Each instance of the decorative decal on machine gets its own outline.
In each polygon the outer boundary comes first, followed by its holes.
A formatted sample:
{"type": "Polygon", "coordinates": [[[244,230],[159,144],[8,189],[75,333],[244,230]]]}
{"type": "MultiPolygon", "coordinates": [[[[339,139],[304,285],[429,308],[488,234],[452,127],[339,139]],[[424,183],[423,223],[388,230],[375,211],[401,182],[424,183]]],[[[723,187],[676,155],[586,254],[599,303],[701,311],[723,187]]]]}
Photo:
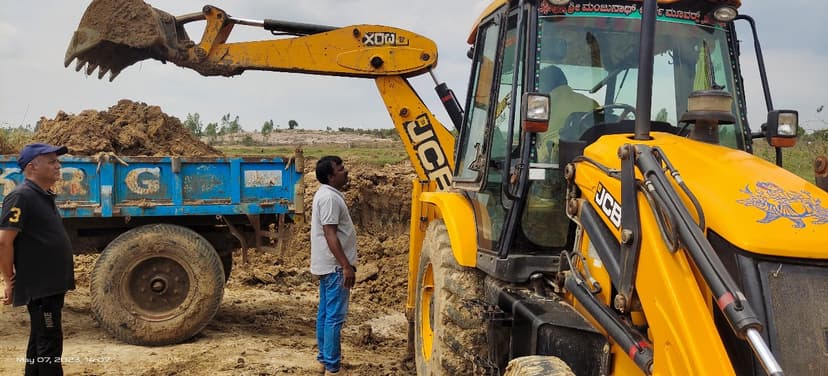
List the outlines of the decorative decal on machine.
{"type": "Polygon", "coordinates": [[[749,185],[739,191],[749,195],[749,198],[737,200],[737,202],[749,207],[755,207],[765,212],[765,217],[756,221],[760,223],[769,223],[781,218],[785,218],[793,222],[793,228],[802,228],[806,227],[805,219],[809,219],[811,224],[820,225],[828,223],[828,208],[823,207],[820,199],[813,197],[809,191],[786,191],[775,184],[770,182],[756,182],[755,192],[750,190],[749,185]]]}
{"type": "Polygon", "coordinates": [[[160,191],[160,183],[161,169],[157,167],[153,167],[151,168],[136,168],[129,171],[125,177],[125,183],[128,189],[132,192],[139,195],[151,195],[160,191]]]}
{"type": "Polygon", "coordinates": [[[430,121],[426,114],[421,114],[413,121],[408,122],[404,124],[405,131],[416,154],[419,162],[427,177],[436,182],[439,191],[447,190],[451,185],[451,177],[452,172],[448,164],[449,160],[441,146],[430,121]]]}
{"type": "MultiPolygon", "coordinates": [[[[641,4],[618,3],[614,1],[610,1],[592,0],[594,1],[579,3],[571,2],[567,5],[559,6],[553,5],[547,2],[542,2],[538,9],[541,15],[569,15],[578,13],[582,13],[629,16],[640,11],[641,4]]],[[[716,22],[703,12],[701,8],[695,8],[685,3],[681,4],[682,9],[674,9],[672,4],[659,4],[658,9],[658,17],[671,20],[689,21],[697,23],[712,24],[716,22]]]]}
{"type": "MultiPolygon", "coordinates": [[[[83,169],[72,167],[64,167],[60,169],[61,173],[61,179],[56,182],[52,189],[55,194],[59,195],[84,196],[88,194],[89,190],[86,173],[83,169]]],[[[3,197],[9,194],[17,185],[16,181],[11,177],[17,175],[23,175],[19,168],[5,168],[0,175],[0,184],[3,197]]],[[[24,179],[21,176],[20,180],[24,179]]]]}
{"type": "Polygon", "coordinates": [[[61,195],[67,194],[73,196],[86,195],[89,193],[86,173],[83,169],[71,167],[61,168],[61,180],[55,183],[53,190],[56,194],[61,195]]]}
{"type": "Polygon", "coordinates": [[[614,225],[616,229],[620,229],[621,223],[621,212],[622,214],[621,206],[618,200],[614,198],[610,192],[599,182],[594,201],[601,210],[601,211],[610,221],[614,225]]]}

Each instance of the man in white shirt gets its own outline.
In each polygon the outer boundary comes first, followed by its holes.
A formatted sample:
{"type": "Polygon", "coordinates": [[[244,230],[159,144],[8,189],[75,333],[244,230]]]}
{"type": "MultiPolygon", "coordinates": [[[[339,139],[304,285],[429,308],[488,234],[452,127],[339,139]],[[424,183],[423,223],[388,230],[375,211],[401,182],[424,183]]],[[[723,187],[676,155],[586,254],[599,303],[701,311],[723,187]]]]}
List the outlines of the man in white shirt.
{"type": "Polygon", "coordinates": [[[311,273],[320,277],[320,297],[316,325],[318,348],[317,360],[321,363],[320,372],[326,375],[344,375],[341,371],[341,329],[347,315],[350,290],[355,284],[355,265],[357,260],[356,233],[344,197],[340,191],[348,181],[348,171],[343,164],[342,159],[336,156],[325,156],[318,160],[316,167],[316,176],[320,186],[313,198],[311,228],[311,273]]]}

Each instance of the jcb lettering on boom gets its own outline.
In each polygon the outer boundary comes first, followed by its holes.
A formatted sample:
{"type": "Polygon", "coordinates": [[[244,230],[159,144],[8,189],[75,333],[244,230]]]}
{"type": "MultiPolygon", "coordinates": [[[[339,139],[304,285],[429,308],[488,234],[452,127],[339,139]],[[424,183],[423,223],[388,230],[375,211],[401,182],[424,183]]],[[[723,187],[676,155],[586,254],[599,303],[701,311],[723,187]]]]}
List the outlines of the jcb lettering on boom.
{"type": "Polygon", "coordinates": [[[381,46],[405,46],[409,45],[408,39],[404,36],[400,36],[393,32],[367,32],[363,38],[363,44],[366,46],[372,46],[376,47],[381,46]]]}
{"type": "Polygon", "coordinates": [[[620,228],[621,222],[621,205],[603,185],[599,183],[598,189],[595,196],[595,203],[600,207],[602,211],[616,228],[616,229],[620,228]]]}
{"type": "Polygon", "coordinates": [[[434,132],[433,127],[426,114],[421,114],[415,120],[405,124],[405,132],[418,156],[419,163],[430,180],[434,180],[441,191],[447,189],[451,183],[451,170],[448,163],[448,159],[440,145],[438,140],[434,132]]]}

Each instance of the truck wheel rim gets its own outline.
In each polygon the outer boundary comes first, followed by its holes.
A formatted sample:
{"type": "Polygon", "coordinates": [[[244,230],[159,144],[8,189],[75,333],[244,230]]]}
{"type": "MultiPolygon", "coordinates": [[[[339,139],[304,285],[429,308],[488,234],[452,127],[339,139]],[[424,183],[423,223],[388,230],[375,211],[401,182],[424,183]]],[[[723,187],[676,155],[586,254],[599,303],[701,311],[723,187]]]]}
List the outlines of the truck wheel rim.
{"type": "Polygon", "coordinates": [[[433,346],[433,311],[434,307],[433,294],[434,290],[433,273],[432,265],[429,263],[426,267],[422,283],[420,287],[421,291],[421,314],[420,321],[421,325],[422,351],[423,356],[427,361],[431,358],[433,346]]]}
{"type": "Polygon", "coordinates": [[[192,276],[191,271],[184,267],[185,264],[171,257],[154,255],[136,260],[126,272],[123,295],[128,299],[127,304],[134,314],[146,320],[153,321],[164,320],[175,315],[179,308],[186,300],[189,293],[192,276]]]}

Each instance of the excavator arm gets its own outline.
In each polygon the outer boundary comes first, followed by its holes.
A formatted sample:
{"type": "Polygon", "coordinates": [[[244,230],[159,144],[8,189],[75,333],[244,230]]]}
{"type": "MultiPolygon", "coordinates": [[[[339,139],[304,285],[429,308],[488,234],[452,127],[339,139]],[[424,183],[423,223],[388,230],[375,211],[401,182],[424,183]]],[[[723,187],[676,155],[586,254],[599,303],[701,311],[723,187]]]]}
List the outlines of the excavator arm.
{"type": "MultiPolygon", "coordinates": [[[[406,30],[381,25],[358,25],[339,28],[335,27],[270,20],[261,21],[233,18],[219,8],[207,5],[201,12],[176,17],[152,7],[140,0],[95,0],[89,5],[67,49],[65,63],[67,67],[76,59],[76,70],[91,75],[97,68],[99,79],[110,73],[110,82],[124,69],[136,62],[150,58],[192,69],[205,76],[232,76],[241,74],[246,70],[264,70],[334,76],[370,78],[374,80],[420,180],[434,182],[437,190],[449,189],[453,167],[454,137],[433,115],[408,82],[407,78],[431,72],[437,62],[437,46],[432,40],[406,30]],[[227,43],[228,39],[236,25],[259,27],[271,31],[275,39],[227,43]],[[207,21],[200,42],[196,43],[188,37],[183,25],[195,21],[207,21]]],[[[441,83],[436,88],[456,126],[463,115],[452,92],[441,83]]]]}

